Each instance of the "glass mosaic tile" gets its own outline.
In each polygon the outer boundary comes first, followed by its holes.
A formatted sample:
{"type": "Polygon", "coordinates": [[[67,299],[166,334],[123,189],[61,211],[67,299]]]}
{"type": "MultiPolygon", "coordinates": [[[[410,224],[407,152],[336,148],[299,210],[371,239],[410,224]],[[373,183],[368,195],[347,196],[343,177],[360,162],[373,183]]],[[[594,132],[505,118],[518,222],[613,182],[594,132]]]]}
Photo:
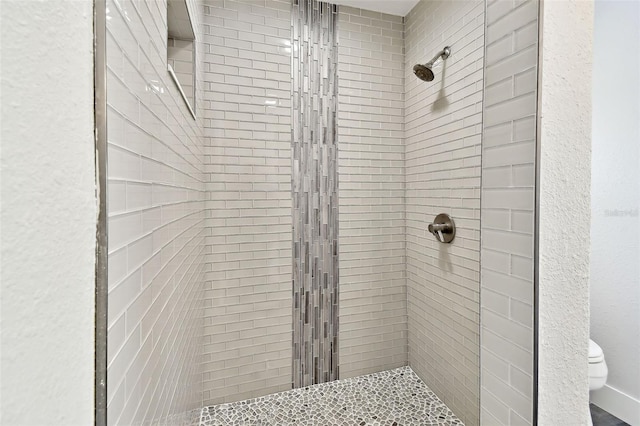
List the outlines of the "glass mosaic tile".
{"type": "Polygon", "coordinates": [[[292,386],[296,388],[334,380],[338,378],[338,187],[338,156],[336,115],[337,103],[337,6],[315,0],[293,0],[291,48],[292,56],[292,176],[293,218],[293,340],[292,386]]]}

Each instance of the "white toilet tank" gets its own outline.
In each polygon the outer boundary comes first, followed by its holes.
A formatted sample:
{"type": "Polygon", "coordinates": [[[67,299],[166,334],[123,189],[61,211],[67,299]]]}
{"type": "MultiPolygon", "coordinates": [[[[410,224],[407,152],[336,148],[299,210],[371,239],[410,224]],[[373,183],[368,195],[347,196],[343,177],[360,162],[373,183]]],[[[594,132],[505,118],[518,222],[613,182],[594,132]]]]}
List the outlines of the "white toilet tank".
{"type": "Polygon", "coordinates": [[[589,340],[589,389],[590,391],[602,388],[605,384],[607,379],[608,371],[603,352],[600,346],[592,340],[589,340]]]}

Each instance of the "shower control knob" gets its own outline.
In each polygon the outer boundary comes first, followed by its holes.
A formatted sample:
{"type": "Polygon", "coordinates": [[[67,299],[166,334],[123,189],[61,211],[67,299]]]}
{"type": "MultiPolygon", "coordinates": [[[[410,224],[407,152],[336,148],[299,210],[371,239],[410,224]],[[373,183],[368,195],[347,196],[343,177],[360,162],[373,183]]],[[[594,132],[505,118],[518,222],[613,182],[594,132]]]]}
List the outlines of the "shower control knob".
{"type": "Polygon", "coordinates": [[[434,235],[439,242],[444,243],[451,243],[455,236],[455,223],[448,214],[442,213],[437,215],[432,224],[428,224],[428,231],[434,235]]]}

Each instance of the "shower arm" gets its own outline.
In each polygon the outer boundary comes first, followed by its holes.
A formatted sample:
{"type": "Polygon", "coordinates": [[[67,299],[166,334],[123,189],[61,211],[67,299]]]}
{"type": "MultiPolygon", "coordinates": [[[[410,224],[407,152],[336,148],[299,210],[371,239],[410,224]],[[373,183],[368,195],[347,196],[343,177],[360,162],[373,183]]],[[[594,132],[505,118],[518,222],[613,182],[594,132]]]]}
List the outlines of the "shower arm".
{"type": "Polygon", "coordinates": [[[448,58],[450,56],[451,50],[449,46],[445,46],[441,51],[436,54],[432,60],[427,63],[433,66],[437,60],[441,58],[444,60],[448,58]]]}

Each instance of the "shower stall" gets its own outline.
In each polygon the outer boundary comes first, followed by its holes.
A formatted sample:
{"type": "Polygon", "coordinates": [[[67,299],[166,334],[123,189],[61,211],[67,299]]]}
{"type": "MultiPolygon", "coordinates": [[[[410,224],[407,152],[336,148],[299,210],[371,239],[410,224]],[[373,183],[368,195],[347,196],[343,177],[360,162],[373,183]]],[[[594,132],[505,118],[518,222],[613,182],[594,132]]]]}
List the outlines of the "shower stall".
{"type": "Polygon", "coordinates": [[[106,0],[104,38],[106,91],[108,274],[106,289],[106,380],[97,387],[105,391],[106,408],[98,424],[277,424],[303,418],[309,424],[367,424],[387,421],[408,424],[536,424],[535,274],[534,270],[539,1],[414,1],[404,12],[387,13],[380,2],[327,4],[316,0],[106,0]]]}

